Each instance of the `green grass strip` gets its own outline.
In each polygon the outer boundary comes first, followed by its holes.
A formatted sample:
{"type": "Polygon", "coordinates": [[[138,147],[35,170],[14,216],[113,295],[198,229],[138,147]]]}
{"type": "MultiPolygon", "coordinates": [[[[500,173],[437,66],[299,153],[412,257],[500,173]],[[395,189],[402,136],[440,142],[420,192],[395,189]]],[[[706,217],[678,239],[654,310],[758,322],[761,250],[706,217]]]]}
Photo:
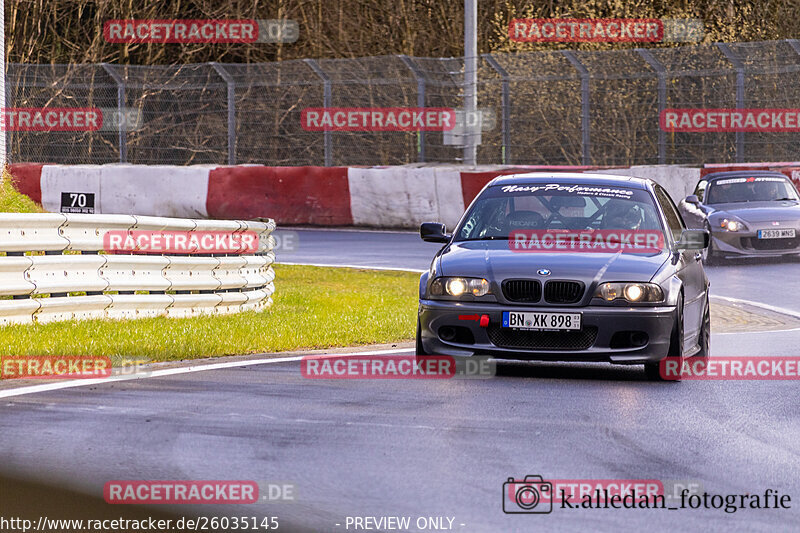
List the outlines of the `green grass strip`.
{"type": "Polygon", "coordinates": [[[27,196],[20,193],[15,189],[12,183],[13,178],[7,171],[3,170],[2,183],[0,183],[0,212],[19,213],[38,213],[44,211],[36,203],[27,196]]]}
{"type": "Polygon", "coordinates": [[[89,355],[146,357],[156,362],[213,356],[335,347],[413,340],[416,322],[418,274],[392,271],[376,271],[284,265],[276,265],[274,304],[265,311],[178,319],[161,317],[132,320],[89,320],[0,327],[0,355],[89,355]]]}

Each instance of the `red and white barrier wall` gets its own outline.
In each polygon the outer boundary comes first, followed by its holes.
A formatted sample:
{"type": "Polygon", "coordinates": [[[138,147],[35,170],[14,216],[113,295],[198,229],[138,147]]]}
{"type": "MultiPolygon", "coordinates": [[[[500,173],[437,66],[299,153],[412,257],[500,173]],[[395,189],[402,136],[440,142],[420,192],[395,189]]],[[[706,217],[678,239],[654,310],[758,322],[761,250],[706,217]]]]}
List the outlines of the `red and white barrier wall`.
{"type": "Polygon", "coordinates": [[[369,168],[347,167],[275,167],[244,165],[228,167],[206,166],[86,165],[45,165],[28,163],[12,164],[9,169],[19,190],[41,204],[47,211],[60,212],[62,207],[62,193],[94,194],[94,213],[149,215],[188,218],[246,219],[273,218],[279,225],[360,226],[395,228],[414,228],[424,221],[440,221],[452,227],[475,196],[487,182],[498,175],[545,170],[582,172],[587,171],[652,178],[666,188],[676,202],[692,192],[700,177],[712,171],[747,168],[780,170],[796,180],[800,178],[800,163],[783,162],[722,167],[710,165],[702,169],[677,166],[642,166],[618,168],[575,166],[481,167],[476,171],[454,166],[415,167],[411,166],[369,168]]]}

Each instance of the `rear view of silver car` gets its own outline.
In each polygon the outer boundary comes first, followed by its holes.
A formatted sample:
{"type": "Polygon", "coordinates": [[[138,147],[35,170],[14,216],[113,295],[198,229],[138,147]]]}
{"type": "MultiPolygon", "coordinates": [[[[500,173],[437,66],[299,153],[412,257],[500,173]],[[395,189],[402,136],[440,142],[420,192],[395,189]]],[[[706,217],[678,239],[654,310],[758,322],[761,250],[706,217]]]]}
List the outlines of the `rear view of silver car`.
{"type": "Polygon", "coordinates": [[[579,361],[604,361],[623,364],[644,364],[649,377],[659,379],[659,362],[666,357],[708,357],[710,347],[710,323],[708,299],[708,281],[703,269],[701,252],[709,238],[704,230],[687,230],[674,203],[664,189],[650,180],[603,175],[567,174],[526,174],[496,178],[477,196],[451,236],[440,223],[422,224],[422,239],[444,244],[433,260],[430,270],[421,276],[416,353],[462,356],[485,354],[511,359],[579,361]],[[620,243],[630,237],[659,235],[658,244],[623,250],[620,243]],[[594,246],[602,240],[605,247],[594,246]]]}

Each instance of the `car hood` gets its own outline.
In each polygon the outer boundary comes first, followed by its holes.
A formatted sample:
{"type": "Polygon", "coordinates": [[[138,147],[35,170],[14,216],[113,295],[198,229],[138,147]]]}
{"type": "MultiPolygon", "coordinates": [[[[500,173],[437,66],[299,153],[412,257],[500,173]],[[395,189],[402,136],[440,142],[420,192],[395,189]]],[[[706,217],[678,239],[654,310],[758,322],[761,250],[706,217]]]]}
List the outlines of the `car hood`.
{"type": "Polygon", "coordinates": [[[665,251],[654,254],[614,253],[590,253],[586,252],[570,253],[522,253],[509,250],[507,240],[500,241],[478,241],[453,243],[444,250],[440,256],[439,275],[474,277],[481,277],[499,282],[511,278],[540,277],[536,272],[540,269],[549,269],[551,279],[569,279],[582,281],[588,286],[594,281],[627,281],[646,282],[652,279],[661,266],[669,259],[669,253],[665,251]]]}
{"type": "Polygon", "coordinates": [[[800,203],[793,201],[773,201],[769,202],[743,202],[720,204],[713,204],[712,206],[717,213],[722,212],[735,216],[746,222],[751,222],[756,223],[774,221],[795,221],[800,220],[800,203]]]}

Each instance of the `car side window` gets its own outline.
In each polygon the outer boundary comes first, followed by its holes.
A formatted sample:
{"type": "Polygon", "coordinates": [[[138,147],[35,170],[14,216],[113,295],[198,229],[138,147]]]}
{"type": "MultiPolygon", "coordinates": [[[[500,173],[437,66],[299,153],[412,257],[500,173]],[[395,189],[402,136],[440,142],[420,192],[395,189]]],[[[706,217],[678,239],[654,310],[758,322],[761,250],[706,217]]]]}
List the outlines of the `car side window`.
{"type": "Polygon", "coordinates": [[[700,202],[703,202],[706,190],[708,183],[706,180],[700,180],[697,185],[694,193],[698,198],[700,202]]]}
{"type": "Polygon", "coordinates": [[[656,185],[655,190],[656,197],[664,213],[674,240],[676,242],[680,240],[682,232],[685,228],[685,225],[677,209],[669,196],[663,188],[656,185]]]}

